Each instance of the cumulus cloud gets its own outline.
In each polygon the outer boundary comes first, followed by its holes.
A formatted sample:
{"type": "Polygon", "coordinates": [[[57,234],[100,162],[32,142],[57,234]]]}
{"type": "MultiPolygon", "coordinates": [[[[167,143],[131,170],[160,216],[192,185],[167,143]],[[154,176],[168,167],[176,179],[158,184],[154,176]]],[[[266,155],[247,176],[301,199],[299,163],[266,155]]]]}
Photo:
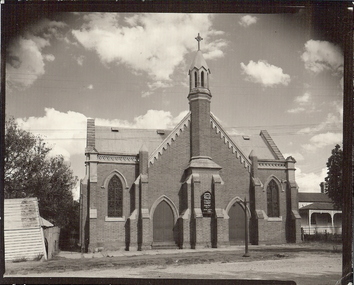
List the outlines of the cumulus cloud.
{"type": "Polygon", "coordinates": [[[311,95],[309,92],[305,92],[303,95],[299,96],[297,96],[294,100],[295,103],[298,104],[298,107],[291,109],[287,110],[288,113],[292,113],[295,114],[303,112],[311,112],[315,111],[315,106],[312,101],[311,95]]]}
{"type": "Polygon", "coordinates": [[[327,175],[327,168],[323,168],[320,173],[312,173],[314,172],[308,173],[303,173],[300,168],[297,168],[295,172],[296,181],[299,187],[299,192],[320,192],[320,183],[324,181],[324,180],[327,175]]]}
{"type": "Polygon", "coordinates": [[[85,56],[80,55],[82,56],[78,56],[76,59],[76,60],[78,64],[78,65],[82,66],[83,65],[84,57],[85,56]]]}
{"type": "Polygon", "coordinates": [[[308,134],[322,131],[331,129],[332,130],[340,130],[342,127],[342,121],[343,115],[342,110],[339,106],[338,109],[339,114],[338,115],[332,114],[334,113],[329,113],[324,121],[314,127],[307,127],[302,129],[297,132],[299,134],[308,134]]]}
{"type": "Polygon", "coordinates": [[[44,52],[45,48],[51,45],[50,41],[54,38],[61,38],[61,29],[67,26],[65,23],[45,19],[28,28],[23,34],[12,40],[7,49],[6,74],[6,86],[9,92],[14,88],[17,89],[23,89],[30,86],[40,77],[45,73],[45,60],[50,62],[55,60],[55,56],[51,54],[47,54],[44,52]]]}
{"type": "Polygon", "coordinates": [[[246,80],[257,83],[259,83],[266,87],[272,87],[280,84],[284,85],[288,85],[290,81],[290,77],[288,74],[284,74],[282,68],[270,64],[266,61],[262,60],[255,62],[251,60],[247,65],[241,62],[241,67],[243,72],[246,76],[246,80]]]}
{"type": "Polygon", "coordinates": [[[136,73],[144,72],[154,81],[169,81],[171,76],[177,67],[184,62],[184,57],[187,53],[196,49],[196,42],[193,40],[199,31],[204,39],[202,46],[203,52],[207,58],[211,59],[223,56],[222,47],[226,44],[223,40],[214,42],[209,38],[223,33],[212,29],[212,16],[204,14],[141,14],[124,17],[114,13],[92,13],[84,16],[85,21],[81,28],[71,31],[73,35],[82,46],[97,53],[101,61],[105,64],[113,63],[124,64],[136,73]]]}
{"type": "Polygon", "coordinates": [[[302,161],[304,160],[304,156],[300,153],[299,152],[296,152],[292,153],[285,153],[282,155],[286,158],[290,156],[292,156],[297,162],[302,161]]]}
{"type": "Polygon", "coordinates": [[[305,43],[305,50],[301,56],[301,58],[305,65],[305,68],[315,73],[319,73],[326,70],[329,70],[336,73],[342,73],[343,69],[344,61],[343,54],[341,48],[327,41],[310,40],[305,43]]]}
{"type": "Polygon", "coordinates": [[[251,25],[256,23],[258,19],[257,17],[249,15],[244,15],[246,16],[241,17],[240,21],[238,23],[242,26],[247,27],[251,25]]]}
{"type": "Polygon", "coordinates": [[[310,142],[311,143],[302,145],[302,146],[305,150],[310,151],[312,152],[324,147],[332,145],[341,144],[342,142],[342,137],[343,137],[342,133],[338,133],[326,132],[328,133],[324,133],[313,136],[310,140],[310,142]]]}
{"type": "Polygon", "coordinates": [[[82,154],[85,147],[86,125],[86,116],[80,113],[69,111],[66,113],[60,112],[52,108],[45,108],[45,115],[42,117],[37,117],[21,118],[17,119],[18,124],[24,129],[36,134],[41,135],[53,148],[52,154],[56,155],[61,153],[65,159],[69,160],[71,155],[78,154],[82,154]]]}

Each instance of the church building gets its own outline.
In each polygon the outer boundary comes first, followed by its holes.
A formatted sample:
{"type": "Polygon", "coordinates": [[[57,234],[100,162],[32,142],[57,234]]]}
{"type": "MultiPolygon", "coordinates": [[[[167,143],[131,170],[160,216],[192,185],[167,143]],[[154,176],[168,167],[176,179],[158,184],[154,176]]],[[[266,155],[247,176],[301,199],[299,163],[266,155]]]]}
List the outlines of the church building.
{"type": "Polygon", "coordinates": [[[210,105],[212,101],[210,71],[200,49],[201,36],[197,35],[198,49],[189,70],[189,93],[187,97],[189,105],[189,113],[172,130],[154,129],[133,129],[97,126],[94,119],[87,119],[86,174],[80,185],[80,243],[83,252],[100,249],[111,250],[119,249],[132,250],[144,250],[154,248],[188,248],[221,247],[245,243],[245,228],[249,229],[249,241],[253,244],[269,244],[296,243],[301,241],[301,218],[298,212],[298,189],[295,179],[295,160],[291,157],[284,157],[266,130],[262,130],[256,136],[229,135],[210,111],[210,105]]]}

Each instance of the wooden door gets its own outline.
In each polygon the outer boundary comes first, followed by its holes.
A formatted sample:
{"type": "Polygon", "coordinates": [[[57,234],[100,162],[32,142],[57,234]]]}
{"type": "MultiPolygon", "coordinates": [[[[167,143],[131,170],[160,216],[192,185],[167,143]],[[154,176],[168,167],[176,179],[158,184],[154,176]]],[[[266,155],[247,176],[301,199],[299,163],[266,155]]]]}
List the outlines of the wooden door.
{"type": "Polygon", "coordinates": [[[234,203],[230,209],[228,214],[229,216],[229,240],[231,244],[237,244],[244,243],[245,239],[245,216],[243,208],[237,203],[234,203]]]}
{"type": "Polygon", "coordinates": [[[173,231],[174,223],[174,219],[173,212],[171,208],[166,201],[163,201],[159,203],[154,212],[153,223],[153,241],[156,242],[174,242],[173,231]]]}

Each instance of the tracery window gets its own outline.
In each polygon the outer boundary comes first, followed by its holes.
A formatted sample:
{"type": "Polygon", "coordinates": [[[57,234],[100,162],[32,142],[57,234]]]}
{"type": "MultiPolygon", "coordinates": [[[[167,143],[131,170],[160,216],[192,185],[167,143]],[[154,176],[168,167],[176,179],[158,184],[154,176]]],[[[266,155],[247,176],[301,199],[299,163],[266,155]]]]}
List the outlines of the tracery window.
{"type": "Polygon", "coordinates": [[[279,217],[279,191],[278,186],[274,180],[271,180],[268,185],[267,188],[267,208],[268,216],[271,217],[279,217]]]}
{"type": "Polygon", "coordinates": [[[122,217],[123,215],[123,188],[121,180],[115,175],[114,175],[109,182],[108,187],[108,217],[122,217]]]}

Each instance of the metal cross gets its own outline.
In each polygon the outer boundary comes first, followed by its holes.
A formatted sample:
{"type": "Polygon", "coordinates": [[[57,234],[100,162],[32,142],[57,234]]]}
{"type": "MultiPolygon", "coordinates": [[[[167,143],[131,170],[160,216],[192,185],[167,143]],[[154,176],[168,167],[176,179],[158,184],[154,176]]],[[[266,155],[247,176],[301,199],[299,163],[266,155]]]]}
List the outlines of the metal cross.
{"type": "Polygon", "coordinates": [[[198,41],[198,50],[200,50],[200,41],[203,40],[202,36],[201,38],[199,33],[198,32],[198,37],[194,38],[198,41]]]}

